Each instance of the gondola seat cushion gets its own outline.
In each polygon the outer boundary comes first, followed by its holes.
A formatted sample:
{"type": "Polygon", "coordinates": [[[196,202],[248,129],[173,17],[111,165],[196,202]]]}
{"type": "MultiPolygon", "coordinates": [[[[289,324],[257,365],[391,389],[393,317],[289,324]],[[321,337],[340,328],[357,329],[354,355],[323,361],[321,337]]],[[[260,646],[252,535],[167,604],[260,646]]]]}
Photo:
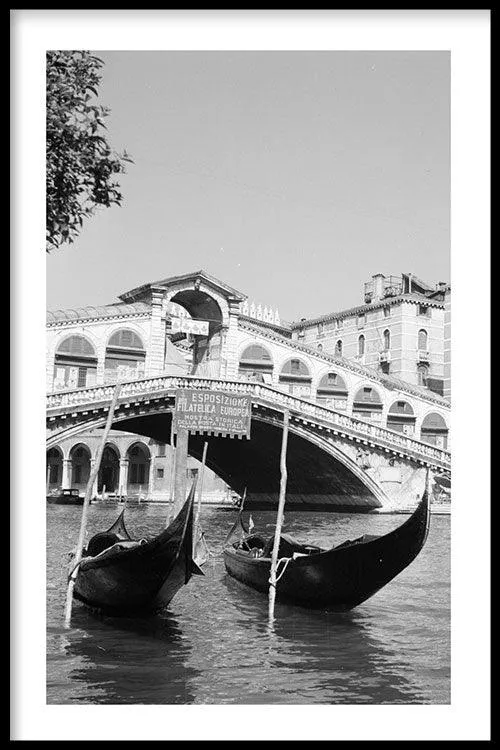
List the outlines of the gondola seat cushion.
{"type": "MultiPolygon", "coordinates": [[[[310,550],[310,548],[302,544],[289,535],[283,533],[280,537],[278,552],[278,558],[287,557],[292,557],[294,553],[299,552],[299,553],[308,554],[310,550]]],[[[267,540],[263,552],[263,557],[271,557],[274,544],[274,535],[267,540]]]]}
{"type": "Polygon", "coordinates": [[[87,547],[86,554],[93,557],[99,554],[112,546],[118,542],[123,541],[117,534],[104,532],[94,536],[89,542],[87,547]]]}

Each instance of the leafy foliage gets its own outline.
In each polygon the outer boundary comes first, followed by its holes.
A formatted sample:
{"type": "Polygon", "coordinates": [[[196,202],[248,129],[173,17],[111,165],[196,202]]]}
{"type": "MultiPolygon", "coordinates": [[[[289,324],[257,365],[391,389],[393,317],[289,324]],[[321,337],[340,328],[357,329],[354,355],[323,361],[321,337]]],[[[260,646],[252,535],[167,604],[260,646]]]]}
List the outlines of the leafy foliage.
{"type": "Polygon", "coordinates": [[[106,127],[103,120],[109,115],[109,109],[94,103],[102,76],[99,72],[104,62],[86,51],[65,51],[48,51],[47,58],[46,120],[46,159],[47,163],[46,192],[46,227],[47,253],[66,242],[71,243],[80,231],[84,218],[90,217],[98,206],[121,205],[122,197],[115,175],[125,172],[125,162],[132,161],[125,151],[121,155],[112,151],[103,134],[106,127]]]}

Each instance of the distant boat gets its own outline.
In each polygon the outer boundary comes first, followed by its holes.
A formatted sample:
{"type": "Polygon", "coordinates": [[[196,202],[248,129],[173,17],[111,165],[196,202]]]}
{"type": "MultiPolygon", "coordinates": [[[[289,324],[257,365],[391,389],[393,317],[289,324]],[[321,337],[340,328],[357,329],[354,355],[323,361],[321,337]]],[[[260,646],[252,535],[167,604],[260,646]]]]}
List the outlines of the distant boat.
{"type": "Polygon", "coordinates": [[[92,609],[110,616],[148,616],[165,608],[181,588],[188,583],[193,574],[204,574],[193,560],[193,508],[195,485],[194,483],[186,502],[170,525],[153,539],[132,540],[125,526],[123,510],[116,522],[106,531],[95,535],[90,540],[78,568],[73,592],[74,597],[92,609]]]}
{"type": "MultiPolygon", "coordinates": [[[[414,560],[421,550],[427,538],[430,520],[429,493],[426,489],[415,511],[401,526],[382,536],[365,535],[353,540],[349,540],[329,549],[301,543],[286,535],[281,535],[278,556],[276,598],[309,608],[343,611],[352,609],[368,599],[386,585],[414,560]]],[[[263,593],[268,594],[274,536],[266,539],[257,534],[247,535],[224,550],[225,567],[229,575],[252,588],[263,593]]]]}
{"type": "Polygon", "coordinates": [[[84,497],[79,495],[79,490],[75,488],[70,489],[62,489],[55,494],[47,495],[46,497],[47,503],[51,504],[66,505],[83,505],[84,497]]]}

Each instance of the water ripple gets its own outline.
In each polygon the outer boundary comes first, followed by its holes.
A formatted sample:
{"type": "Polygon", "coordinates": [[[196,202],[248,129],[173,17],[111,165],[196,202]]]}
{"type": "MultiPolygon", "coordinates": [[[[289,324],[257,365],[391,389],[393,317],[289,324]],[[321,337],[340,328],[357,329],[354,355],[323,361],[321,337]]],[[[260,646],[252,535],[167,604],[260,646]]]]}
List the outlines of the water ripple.
{"type": "MultiPolygon", "coordinates": [[[[75,603],[71,631],[62,628],[68,553],[77,539],[80,513],[77,508],[49,505],[47,509],[47,623],[47,702],[54,704],[373,704],[448,703],[450,699],[450,627],[449,614],[450,574],[449,570],[450,520],[448,516],[434,516],[426,546],[412,565],[362,606],[348,613],[317,612],[280,603],[276,604],[274,628],[269,630],[266,597],[227,577],[221,555],[225,535],[234,521],[234,514],[215,509],[204,510],[204,526],[212,553],[203,578],[195,577],[176,597],[167,612],[148,620],[97,618],[75,603]]],[[[401,524],[401,517],[382,515],[369,516],[287,512],[285,531],[312,543],[330,545],[363,533],[384,533],[401,524]]],[[[127,509],[127,524],[132,534],[156,534],[164,521],[164,506],[144,506],[127,509]]],[[[118,516],[116,507],[90,506],[89,536],[109,524],[118,516]]],[[[256,528],[273,528],[273,513],[252,513],[256,528]]]]}

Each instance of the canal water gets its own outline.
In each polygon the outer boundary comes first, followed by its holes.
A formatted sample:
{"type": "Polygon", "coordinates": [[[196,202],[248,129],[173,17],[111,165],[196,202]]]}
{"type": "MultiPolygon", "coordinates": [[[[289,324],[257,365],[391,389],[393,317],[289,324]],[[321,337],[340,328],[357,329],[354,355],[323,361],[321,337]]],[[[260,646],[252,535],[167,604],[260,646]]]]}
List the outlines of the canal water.
{"type": "MultiPolygon", "coordinates": [[[[445,704],[450,702],[450,516],[432,515],[429,536],[421,553],[409,567],[373,597],[351,612],[338,614],[313,611],[276,603],[274,630],[268,629],[267,598],[226,576],[222,555],[223,541],[235,519],[235,511],[210,507],[202,508],[203,524],[211,552],[203,577],[196,576],[177,594],[166,613],[147,620],[98,618],[75,601],[71,629],[63,628],[68,553],[76,544],[82,508],[47,505],[47,625],[47,704],[445,704]]],[[[383,534],[404,522],[406,515],[326,514],[288,511],[285,517],[284,531],[311,543],[328,546],[365,533],[383,534]]],[[[134,536],[156,535],[162,527],[167,506],[148,504],[126,508],[127,530],[134,536]]],[[[90,505],[88,536],[111,525],[122,506],[90,505]]],[[[256,531],[272,531],[274,512],[251,512],[256,531]]]]}

